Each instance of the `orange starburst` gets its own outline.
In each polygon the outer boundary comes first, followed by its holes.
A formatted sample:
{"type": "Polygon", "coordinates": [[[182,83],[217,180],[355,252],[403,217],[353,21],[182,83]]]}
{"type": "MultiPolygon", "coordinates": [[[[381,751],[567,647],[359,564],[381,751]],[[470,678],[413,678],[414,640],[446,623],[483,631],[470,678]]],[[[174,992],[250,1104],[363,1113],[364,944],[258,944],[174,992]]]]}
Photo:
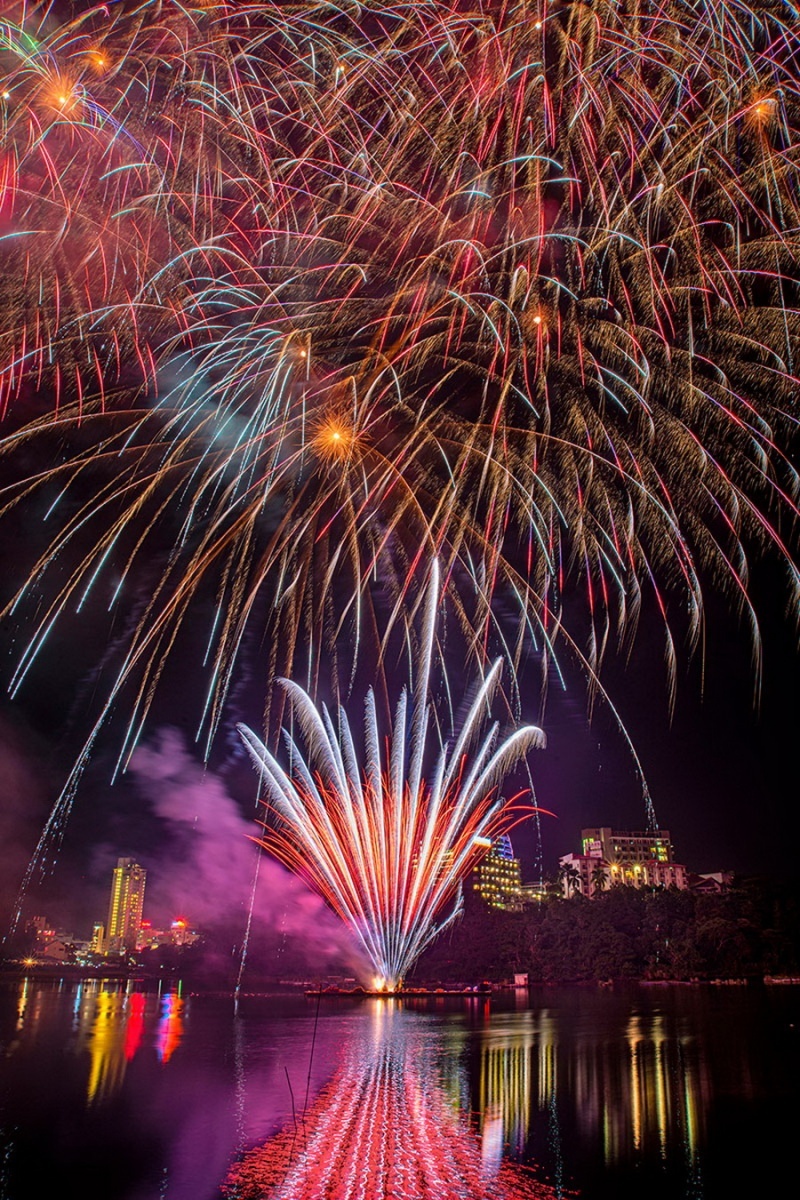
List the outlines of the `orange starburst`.
{"type": "Polygon", "coordinates": [[[777,100],[773,96],[765,95],[755,99],[749,109],[748,115],[750,123],[758,127],[762,128],[769,125],[775,118],[778,110],[777,100]]]}
{"type": "Polygon", "coordinates": [[[329,414],[321,420],[314,434],[312,443],[315,451],[320,458],[332,464],[338,463],[345,464],[350,460],[356,449],[359,438],[352,422],[339,415],[329,414]]]}
{"type": "Polygon", "coordinates": [[[58,116],[73,117],[80,103],[79,91],[74,80],[62,73],[57,73],[49,77],[44,83],[40,92],[40,103],[51,115],[54,111],[58,116]]]}

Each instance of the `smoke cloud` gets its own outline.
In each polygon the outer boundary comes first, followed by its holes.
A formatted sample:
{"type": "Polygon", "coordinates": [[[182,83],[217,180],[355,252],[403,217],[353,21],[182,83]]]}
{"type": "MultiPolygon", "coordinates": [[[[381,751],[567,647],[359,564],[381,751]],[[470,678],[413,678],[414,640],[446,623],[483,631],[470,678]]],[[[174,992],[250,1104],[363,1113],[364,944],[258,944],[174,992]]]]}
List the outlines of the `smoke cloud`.
{"type": "Polygon", "coordinates": [[[178,730],[162,729],[153,743],[136,751],[130,769],[139,791],[147,798],[164,828],[163,846],[148,856],[145,911],[155,925],[183,915],[194,927],[241,941],[251,912],[251,938],[259,969],[280,975],[283,963],[302,961],[312,968],[344,966],[362,976],[366,970],[351,935],[322,901],[302,881],[258,849],[251,839],[260,832],[255,820],[246,820],[219,777],[192,759],[178,730]],[[262,961],[265,953],[275,961],[262,961]]]}

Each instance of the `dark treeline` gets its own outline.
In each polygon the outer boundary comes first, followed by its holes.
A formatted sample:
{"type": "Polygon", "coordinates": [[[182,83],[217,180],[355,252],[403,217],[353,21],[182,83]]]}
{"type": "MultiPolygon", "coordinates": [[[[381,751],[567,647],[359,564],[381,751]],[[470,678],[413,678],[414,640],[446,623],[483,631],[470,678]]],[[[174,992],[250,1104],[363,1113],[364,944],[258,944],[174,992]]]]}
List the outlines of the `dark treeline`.
{"type": "Polygon", "coordinates": [[[413,976],[419,980],[502,980],[526,971],[531,982],[553,983],[629,979],[673,979],[760,978],[766,975],[800,975],[800,889],[796,886],[760,881],[746,881],[722,895],[700,895],[685,891],[649,891],[626,887],[615,888],[590,901],[578,894],[568,899],[552,897],[519,913],[489,910],[472,894],[466,896],[463,917],[430,948],[418,963],[413,976]]]}

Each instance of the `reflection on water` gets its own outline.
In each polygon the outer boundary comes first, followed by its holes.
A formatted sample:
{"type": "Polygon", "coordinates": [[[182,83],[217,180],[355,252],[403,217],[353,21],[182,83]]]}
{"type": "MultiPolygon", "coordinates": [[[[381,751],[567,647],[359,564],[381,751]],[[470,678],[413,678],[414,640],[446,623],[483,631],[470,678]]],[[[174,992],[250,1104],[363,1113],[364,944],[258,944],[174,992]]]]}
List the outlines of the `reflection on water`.
{"type": "MultiPolygon", "coordinates": [[[[90,1104],[109,1099],[122,1087],[128,1065],[148,1040],[154,1045],[160,1062],[167,1064],[181,1040],[183,1029],[183,1002],[179,993],[147,994],[131,982],[122,985],[112,982],[90,981],[75,985],[72,995],[71,1039],[76,1052],[88,1052],[88,1075],[86,1083],[86,1102],[90,1104]]],[[[16,1028],[17,1035],[30,1041],[35,1038],[40,1026],[49,1024],[63,1003],[64,989],[63,984],[55,991],[41,987],[26,978],[20,986],[16,1028]]]]}
{"type": "Polygon", "coordinates": [[[183,1001],[177,993],[170,993],[162,998],[161,1017],[159,1024],[156,1044],[159,1059],[164,1065],[168,1062],[181,1040],[183,1028],[183,1001]]]}
{"type": "Polygon", "coordinates": [[[391,1197],[395,1200],[459,1200],[492,1196],[493,1200],[550,1200],[554,1189],[535,1181],[529,1170],[502,1160],[502,1122],[484,1122],[484,1137],[477,1137],[466,1113],[460,1111],[439,1076],[437,1042],[420,1035],[419,1022],[390,1001],[376,1001],[369,1014],[369,1024],[359,1040],[348,1043],[340,1067],[309,1108],[263,1146],[250,1152],[233,1168],[226,1182],[225,1193],[234,1200],[258,1200],[266,1195],[275,1200],[344,1200],[351,1197],[391,1197]]]}
{"type": "Polygon", "coordinates": [[[16,1027],[18,1031],[22,1029],[25,1021],[25,1016],[28,1005],[30,990],[30,981],[26,978],[23,982],[20,988],[19,997],[17,1005],[17,1018],[16,1027]]]}
{"type": "Polygon", "coordinates": [[[614,1165],[635,1153],[656,1148],[663,1159],[669,1146],[683,1145],[688,1160],[695,1160],[704,1112],[709,1100],[708,1081],[698,1059],[693,1038],[668,1032],[663,1012],[631,1013],[622,1038],[587,1032],[565,1044],[559,1041],[559,1018],[548,1009],[500,1016],[481,1036],[478,1111],[490,1138],[520,1155],[526,1147],[537,1115],[551,1117],[565,1091],[585,1140],[602,1144],[605,1164],[614,1165]]]}
{"type": "Polygon", "coordinates": [[[79,1039],[84,1039],[90,1054],[91,1063],[87,1088],[87,1095],[90,1102],[110,1096],[121,1086],[128,1061],[124,1051],[127,1020],[124,1005],[124,996],[103,990],[95,997],[87,998],[83,1013],[79,1012],[79,1039]]]}
{"type": "Polygon", "coordinates": [[[678,1139],[684,1142],[691,1160],[697,1155],[699,1124],[704,1107],[704,1081],[698,1071],[691,1040],[678,1038],[669,1041],[662,1015],[657,1013],[647,1025],[640,1016],[631,1016],[626,1033],[630,1058],[629,1076],[622,1085],[630,1097],[625,1120],[609,1121],[607,1106],[604,1110],[604,1142],[606,1161],[613,1161],[625,1153],[631,1144],[638,1151],[657,1140],[660,1156],[666,1157],[668,1141],[678,1139]]]}
{"type": "Polygon", "coordinates": [[[448,1039],[455,1052],[441,1065],[435,1053],[437,1043],[422,1038],[414,1016],[387,1000],[373,1008],[369,1035],[347,1050],[337,1073],[307,1112],[233,1170],[228,1181],[229,1194],[241,1200],[269,1194],[279,1200],[363,1195],[408,1197],[483,1196],[487,1180],[494,1175],[491,1195],[546,1194],[541,1185],[509,1175],[507,1158],[523,1159],[537,1126],[546,1131],[551,1171],[557,1191],[565,1174],[560,1112],[569,1107],[584,1141],[602,1146],[603,1160],[609,1167],[654,1152],[662,1159],[678,1151],[685,1167],[695,1164],[710,1090],[691,1037],[669,1031],[662,1011],[631,1012],[624,1026],[602,1036],[590,1029],[564,1040],[561,1015],[548,1009],[496,1014],[477,1023],[470,1033],[478,1066],[470,1084],[463,1067],[464,1028],[448,1039]],[[366,1171],[370,1186],[364,1193],[366,1171]]]}
{"type": "Polygon", "coordinates": [[[134,982],[47,983],[31,980],[0,987],[0,1200],[33,1200],[67,1183],[80,1200],[343,1200],[549,1199],[580,1191],[583,1200],[673,1199],[722,1200],[749,1191],[768,1194],[787,1182],[791,1148],[779,1139],[780,1115],[797,1103],[799,1073],[800,990],[687,989],[542,992],[516,1007],[512,997],[437,1003],[372,1000],[314,1005],[296,996],[250,998],[236,1013],[229,997],[182,997],[179,990],[149,991],[134,982]]]}

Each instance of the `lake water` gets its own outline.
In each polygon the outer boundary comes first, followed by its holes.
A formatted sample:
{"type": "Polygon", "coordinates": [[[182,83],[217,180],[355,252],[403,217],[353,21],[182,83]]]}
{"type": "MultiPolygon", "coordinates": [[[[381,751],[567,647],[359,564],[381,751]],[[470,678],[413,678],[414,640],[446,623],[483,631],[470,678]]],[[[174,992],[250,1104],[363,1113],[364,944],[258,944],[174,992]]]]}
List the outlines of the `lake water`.
{"type": "Polygon", "coordinates": [[[645,987],[535,990],[485,999],[424,1001],[314,1000],[295,995],[243,996],[236,1013],[231,998],[147,989],[139,983],[29,981],[0,983],[0,1200],[66,1195],[93,1200],[298,1200],[346,1199],[441,1200],[476,1197],[545,1200],[577,1193],[586,1198],[728,1200],[793,1190],[800,1091],[800,987],[645,987]]]}

